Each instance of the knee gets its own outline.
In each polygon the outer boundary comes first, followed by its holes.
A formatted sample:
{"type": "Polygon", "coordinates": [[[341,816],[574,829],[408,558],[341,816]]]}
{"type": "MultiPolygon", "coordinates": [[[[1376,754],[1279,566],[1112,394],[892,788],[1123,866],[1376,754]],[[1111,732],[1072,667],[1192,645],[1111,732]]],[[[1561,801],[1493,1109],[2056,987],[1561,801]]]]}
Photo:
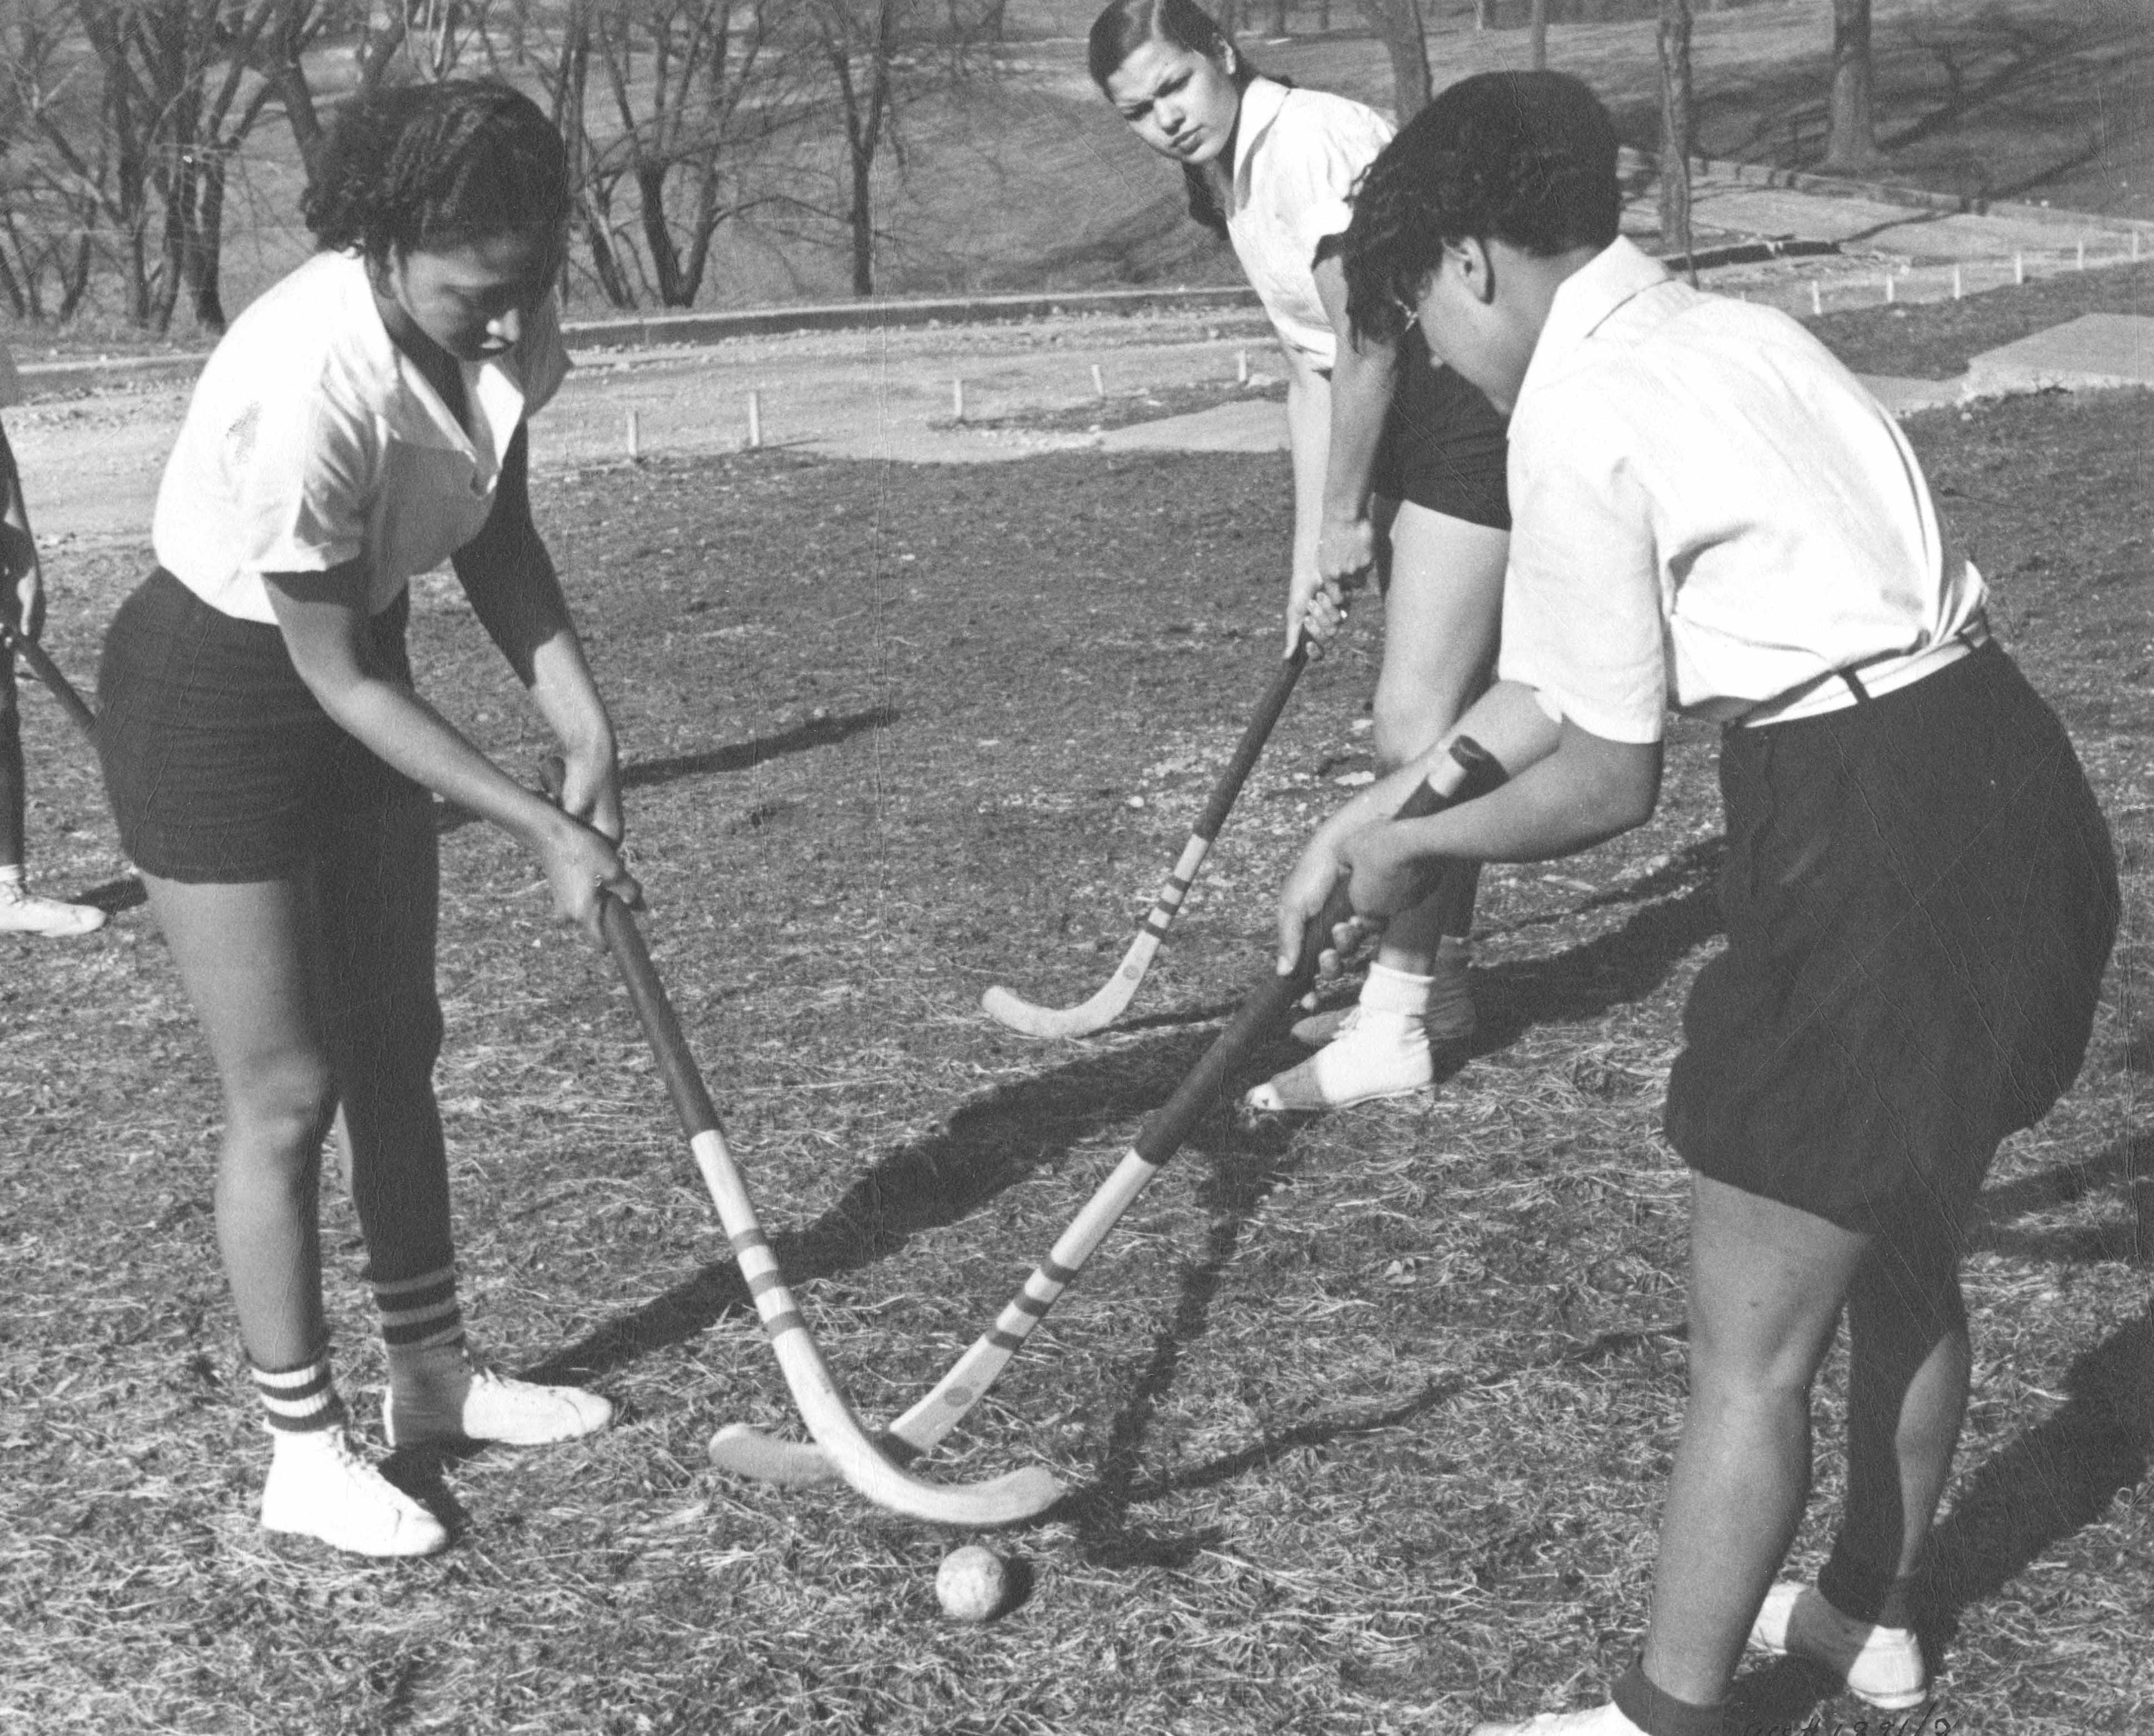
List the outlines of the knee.
{"type": "Polygon", "coordinates": [[[1450,721],[1428,695],[1395,684],[1380,684],[1372,703],[1372,747],[1381,768],[1386,773],[1417,758],[1436,743],[1450,721]]]}
{"type": "Polygon", "coordinates": [[[264,1059],[246,1069],[244,1079],[227,1086],[227,1151],[243,1163],[295,1172],[314,1161],[334,1115],[336,1096],[329,1067],[321,1057],[302,1054],[264,1059]]]}
{"type": "Polygon", "coordinates": [[[367,1080],[394,1081],[393,1090],[407,1089],[413,1081],[430,1079],[442,1044],[445,1025],[437,998],[431,986],[382,993],[332,1015],[329,1020],[330,1039],[339,1055],[339,1065],[355,1087],[367,1080]]]}

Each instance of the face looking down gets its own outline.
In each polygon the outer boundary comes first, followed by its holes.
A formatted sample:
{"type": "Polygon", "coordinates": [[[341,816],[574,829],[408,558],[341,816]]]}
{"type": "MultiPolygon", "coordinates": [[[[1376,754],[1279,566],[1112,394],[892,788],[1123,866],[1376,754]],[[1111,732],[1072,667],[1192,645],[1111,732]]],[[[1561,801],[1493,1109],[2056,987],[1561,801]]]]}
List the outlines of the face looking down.
{"type": "Polygon", "coordinates": [[[1204,164],[1217,161],[1232,138],[1238,115],[1240,94],[1227,69],[1205,55],[1153,37],[1136,48],[1105,81],[1105,93],[1127,124],[1154,151],[1182,163],[1204,164]]]}
{"type": "Polygon", "coordinates": [[[503,354],[520,340],[527,319],[550,288],[559,260],[559,248],[548,239],[518,231],[395,252],[375,273],[375,298],[391,338],[408,350],[416,336],[460,362],[480,362],[503,354]]]}

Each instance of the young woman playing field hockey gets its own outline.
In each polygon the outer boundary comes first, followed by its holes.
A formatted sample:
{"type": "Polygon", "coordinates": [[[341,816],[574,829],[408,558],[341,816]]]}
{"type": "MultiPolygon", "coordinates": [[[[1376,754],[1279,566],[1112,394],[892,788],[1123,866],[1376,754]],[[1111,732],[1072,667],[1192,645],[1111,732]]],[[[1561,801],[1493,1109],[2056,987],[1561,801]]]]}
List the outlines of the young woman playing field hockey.
{"type": "Polygon", "coordinates": [[[1728,943],[1697,979],[1666,1106],[1667,1136],[1693,1172],[1688,1289],[1691,1389],[1664,1512],[1650,1622],[1641,1660],[1598,1709],[1481,1728],[1554,1736],[1715,1736],[1744,1645],[1815,1659],[1879,1708],[1912,1709],[1927,1688],[1910,1596],[1963,1420],[1970,1350],[1957,1275],[1971,1208],[2001,1138],[2034,1123],[2073,1080],[2083,1056],[2119,906],[2108,833],[2063,729],[1985,627],[1982,579],[1944,539],[1917,460],[1891,418],[1803,328],[1776,312],[1697,293],[1617,237],[1616,137],[1585,85],[1554,74],[1503,74],[1457,83],[1398,135],[1365,182],[1343,249],[1355,325],[1390,333],[1411,310],[1432,347],[1508,412],[1513,534],[1503,599],[1499,683],[1481,706],[1541,704],[1552,751],[1488,796],[1424,820],[1384,821],[1419,771],[1376,784],[1323,827],[1282,894],[1283,952],[1343,876],[1358,911],[1378,918],[1411,903],[1441,864],[1555,858],[1642,823],[1656,805],[1666,708],[1719,721],[1728,848],[1721,892],[1728,943]],[[1774,1584],[1809,1486],[1809,1389],[1844,1315],[1849,1333],[1847,1493],[1836,1542],[1816,1585],[1774,1584]]]}
{"type": "MultiPolygon", "coordinates": [[[[1286,634],[1328,639],[1340,624],[1341,590],[1386,557],[1385,655],[1374,702],[1376,752],[1387,768],[1422,754],[1488,682],[1508,532],[1502,423],[1482,394],[1451,370],[1429,367],[1417,339],[1349,332],[1343,273],[1322,245],[1347,226],[1352,189],[1392,132],[1376,112],[1338,95],[1289,88],[1260,75],[1193,0],[1115,0],[1098,17],[1089,37],[1090,74],[1140,139],[1183,169],[1192,216],[1228,238],[1274,326],[1285,360],[1295,506],[1286,634]]],[[[1249,1095],[1253,1106],[1314,1110],[1412,1091],[1433,1078],[1432,1041],[1457,1042],[1472,1034],[1467,947],[1478,871],[1463,865],[1388,926],[1356,1008],[1342,1024],[1310,1019],[1298,1032],[1326,1046],[1249,1095]]]]}
{"type": "MultiPolygon", "coordinates": [[[[21,738],[14,654],[5,641],[13,635],[34,641],[41,633],[45,605],[41,568],[15,458],[3,427],[0,427],[0,932],[66,937],[91,932],[104,925],[107,914],[100,908],[44,897],[29,891],[25,871],[26,772],[21,738]]],[[[21,401],[19,377],[5,340],[0,340],[0,409],[21,401]]]]}
{"type": "Polygon", "coordinates": [[[622,830],[614,736],[528,509],[527,420],[557,388],[566,366],[551,299],[569,205],[564,148],[540,110],[507,87],[469,80],[380,93],[345,110],[328,140],[303,209],[321,250],[235,320],[203,372],[165,475],[154,519],[157,568],[118,611],[100,664],[100,753],[120,830],[202,1024],[223,1085],[226,1117],[216,1195],[217,1236],[273,1447],[261,1521],[367,1555],[425,1555],[446,1545],[442,1525],[352,1451],[331,1372],[321,1292],[318,1202],[321,1147],[335,1117],[387,1346],[384,1432],[394,1446],[431,1441],[561,1442],[603,1427],[611,1407],[594,1394],[508,1380],[471,1356],[459,1314],[443,1138],[431,1079],[442,1029],[434,980],[438,861],[431,791],[511,832],[543,864],[558,914],[596,936],[600,891],[638,897],[615,846],[622,830]],[[446,560],[561,744],[567,774],[560,807],[521,787],[413,692],[404,646],[410,578],[446,560]]]}

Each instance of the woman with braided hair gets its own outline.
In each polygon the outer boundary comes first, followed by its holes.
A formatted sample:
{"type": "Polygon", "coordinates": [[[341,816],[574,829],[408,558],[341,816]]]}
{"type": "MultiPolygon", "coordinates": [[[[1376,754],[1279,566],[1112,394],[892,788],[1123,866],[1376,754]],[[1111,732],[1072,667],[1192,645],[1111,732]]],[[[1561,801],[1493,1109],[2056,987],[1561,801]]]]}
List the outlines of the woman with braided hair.
{"type": "Polygon", "coordinates": [[[441,1522],[352,1450],[328,1358],[318,1218],[321,1145],[336,1122],[387,1345],[384,1431],[391,1445],[436,1442],[557,1442],[603,1427],[611,1407],[595,1394],[506,1379],[467,1351],[457,1293],[443,1136],[431,1077],[442,1030],[434,978],[438,865],[431,792],[512,833],[543,864],[558,915],[595,937],[600,892],[639,897],[617,849],[622,827],[614,734],[529,511],[526,420],[555,391],[567,365],[550,298],[569,206],[566,156],[554,128],[527,98],[494,83],[460,81],[374,94],[345,109],[328,140],[303,210],[322,250],[244,310],[203,370],[162,482],[153,524],[157,568],[119,610],[100,666],[100,753],[119,830],[207,1035],[226,1102],[216,1198],[217,1238],[273,1447],[262,1524],[375,1557],[431,1554],[448,1540],[441,1522]],[[446,560],[560,743],[568,769],[559,807],[522,788],[414,692],[404,645],[410,579],[446,560]]]}
{"type": "MultiPolygon", "coordinates": [[[[1373,705],[1376,754],[1387,768],[1420,756],[1488,683],[1508,530],[1502,422],[1481,392],[1449,369],[1431,367],[1417,334],[1356,340],[1349,328],[1344,274],[1326,245],[1346,227],[1354,187],[1393,132],[1389,121],[1362,104],[1263,78],[1194,0],[1112,0],[1090,33],[1090,72],[1143,142],[1182,168],[1192,216],[1229,240],[1274,324],[1285,361],[1295,510],[1285,633],[1328,640],[1340,621],[1344,590],[1376,569],[1385,585],[1385,654],[1373,705]]],[[[1478,871],[1464,865],[1388,925],[1356,1006],[1343,1021],[1306,1019],[1296,1034],[1325,1046],[1249,1095],[1258,1109],[1311,1111],[1412,1092],[1433,1078],[1432,1044],[1461,1043],[1473,1028],[1466,964],[1478,871]]]]}

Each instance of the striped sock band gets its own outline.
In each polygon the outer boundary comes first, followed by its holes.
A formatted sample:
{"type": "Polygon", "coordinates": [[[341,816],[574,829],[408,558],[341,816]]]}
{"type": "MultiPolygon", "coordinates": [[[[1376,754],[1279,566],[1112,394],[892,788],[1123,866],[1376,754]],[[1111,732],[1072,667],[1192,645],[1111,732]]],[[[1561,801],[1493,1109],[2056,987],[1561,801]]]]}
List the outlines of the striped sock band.
{"type": "Polygon", "coordinates": [[[398,1355],[447,1350],[462,1345],[465,1333],[457,1291],[457,1275],[453,1264],[410,1279],[370,1281],[381,1319],[384,1341],[393,1361],[398,1355]]]}
{"type": "Polygon", "coordinates": [[[282,1432],[304,1433],[330,1429],[344,1421],[345,1409],[334,1386],[326,1346],[310,1361],[290,1370],[270,1371],[252,1366],[252,1374],[271,1430],[282,1432]]]}

